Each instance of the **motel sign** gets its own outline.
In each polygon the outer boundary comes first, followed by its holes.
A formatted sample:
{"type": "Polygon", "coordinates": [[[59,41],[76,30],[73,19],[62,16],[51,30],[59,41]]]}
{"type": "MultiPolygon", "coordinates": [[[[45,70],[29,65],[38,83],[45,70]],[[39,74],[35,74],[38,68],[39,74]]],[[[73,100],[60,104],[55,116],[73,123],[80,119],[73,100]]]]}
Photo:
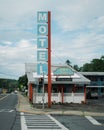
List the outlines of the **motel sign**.
{"type": "Polygon", "coordinates": [[[38,12],[37,15],[37,24],[38,22],[37,27],[37,36],[38,34],[37,43],[37,50],[38,48],[37,53],[37,73],[38,75],[42,75],[43,73],[47,75],[48,73],[48,49],[47,51],[48,47],[48,12],[38,12]]]}
{"type": "Polygon", "coordinates": [[[38,34],[37,43],[37,73],[38,75],[42,75],[44,73],[46,75],[48,75],[48,106],[50,109],[51,105],[51,13],[50,11],[48,12],[38,12],[37,15],[37,36],[38,34]]]}

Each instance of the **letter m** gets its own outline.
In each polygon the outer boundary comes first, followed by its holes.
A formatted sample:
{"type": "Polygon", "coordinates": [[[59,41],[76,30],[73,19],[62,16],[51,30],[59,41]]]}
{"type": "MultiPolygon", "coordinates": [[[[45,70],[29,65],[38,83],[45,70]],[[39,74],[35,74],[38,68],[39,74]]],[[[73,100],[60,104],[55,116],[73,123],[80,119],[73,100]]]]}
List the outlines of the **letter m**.
{"type": "Polygon", "coordinates": [[[48,12],[38,12],[37,15],[37,22],[40,23],[44,23],[48,22],[48,12]]]}

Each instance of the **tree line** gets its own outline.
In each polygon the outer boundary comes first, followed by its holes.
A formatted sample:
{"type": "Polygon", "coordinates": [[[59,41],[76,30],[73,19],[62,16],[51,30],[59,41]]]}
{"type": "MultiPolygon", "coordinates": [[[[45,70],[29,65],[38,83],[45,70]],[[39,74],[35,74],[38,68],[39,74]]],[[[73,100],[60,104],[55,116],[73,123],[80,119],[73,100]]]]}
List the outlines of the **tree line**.
{"type": "Polygon", "coordinates": [[[0,81],[0,94],[3,90],[4,89],[8,90],[7,91],[8,93],[9,91],[9,93],[14,91],[18,89],[21,91],[25,91],[23,90],[27,89],[28,85],[27,87],[28,80],[27,75],[24,75],[20,77],[19,78],[18,80],[12,79],[7,79],[1,78],[0,81]]]}
{"type": "Polygon", "coordinates": [[[4,78],[0,79],[0,90],[5,89],[8,91],[6,92],[11,92],[18,88],[18,81],[13,79],[2,79],[4,78]]]}
{"type": "MultiPolygon", "coordinates": [[[[101,58],[96,58],[91,60],[90,63],[85,63],[82,67],[78,67],[78,65],[76,65],[72,66],[74,69],[80,72],[80,71],[85,72],[104,72],[104,56],[99,57],[101,58]]],[[[66,64],[70,66],[72,65],[71,64],[70,60],[66,60],[66,64]]]]}
{"type": "MultiPolygon", "coordinates": [[[[91,60],[90,63],[86,63],[81,67],[77,66],[79,65],[74,65],[72,66],[70,60],[67,59],[65,63],[70,66],[73,67],[76,71],[83,72],[104,72],[104,56],[99,57],[101,58],[96,58],[91,60]]],[[[28,79],[26,74],[20,77],[19,78],[18,80],[4,79],[0,79],[0,88],[8,89],[8,91],[12,91],[17,88],[19,88],[19,90],[23,90],[28,88],[27,83],[28,83],[28,79]]]]}

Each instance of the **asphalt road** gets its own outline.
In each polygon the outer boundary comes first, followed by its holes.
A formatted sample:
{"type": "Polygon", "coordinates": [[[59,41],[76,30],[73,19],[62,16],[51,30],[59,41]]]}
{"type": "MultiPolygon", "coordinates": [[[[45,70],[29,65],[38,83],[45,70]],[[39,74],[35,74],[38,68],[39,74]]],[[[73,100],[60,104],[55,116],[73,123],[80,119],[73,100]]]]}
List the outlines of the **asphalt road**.
{"type": "Polygon", "coordinates": [[[60,122],[66,127],[70,130],[104,130],[104,117],[97,117],[83,116],[68,115],[51,115],[60,122]]]}
{"type": "MultiPolygon", "coordinates": [[[[43,125],[45,129],[50,127],[50,129],[52,128],[53,130],[57,128],[55,127],[61,128],[61,124],[60,126],[55,119],[59,121],[62,124],[69,130],[104,130],[104,116],[94,116],[96,117],[89,116],[79,115],[81,116],[75,115],[50,115],[43,115],[39,114],[39,115],[36,114],[20,113],[16,111],[16,106],[18,102],[18,96],[15,94],[10,94],[5,97],[1,98],[0,99],[0,130],[30,130],[30,129],[34,130],[38,130],[38,128],[42,128],[40,129],[43,130],[43,125]],[[52,119],[53,121],[53,122],[51,121],[52,119]],[[50,119],[50,123],[49,121],[50,119]],[[24,129],[25,128],[27,129],[24,129]]],[[[98,100],[92,103],[94,103],[93,105],[90,101],[88,105],[89,106],[93,106],[91,107],[90,107],[90,111],[94,109],[92,108],[95,107],[96,107],[95,111],[99,111],[99,110],[97,106],[102,107],[101,112],[102,113],[104,109],[103,108],[103,103],[101,99],[100,102],[98,100]]],[[[83,106],[72,106],[72,108],[81,109],[81,108],[84,109],[86,108],[83,106]]],[[[70,107],[65,105],[66,109],[69,109],[70,107]]],[[[60,130],[64,130],[66,129],[62,129],[60,130]]],[[[49,130],[48,128],[47,130],[49,130]]]]}
{"type": "Polygon", "coordinates": [[[5,97],[1,98],[0,99],[0,130],[20,130],[20,120],[21,119],[17,118],[18,112],[16,111],[16,107],[18,100],[18,98],[16,94],[8,94],[10,95],[5,95],[5,97]],[[17,119],[18,120],[18,124],[16,127],[17,119]]]}

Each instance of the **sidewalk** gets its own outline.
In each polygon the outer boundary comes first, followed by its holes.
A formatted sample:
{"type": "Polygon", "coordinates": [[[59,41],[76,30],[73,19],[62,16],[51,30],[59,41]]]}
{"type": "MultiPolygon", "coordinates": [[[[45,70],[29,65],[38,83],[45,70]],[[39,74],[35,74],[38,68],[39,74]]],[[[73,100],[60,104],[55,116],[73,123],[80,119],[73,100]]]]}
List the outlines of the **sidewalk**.
{"type": "Polygon", "coordinates": [[[39,111],[35,110],[31,104],[29,103],[28,98],[24,96],[19,93],[18,94],[18,100],[17,111],[29,113],[37,113],[37,114],[41,113],[40,109],[39,111]]]}
{"type": "Polygon", "coordinates": [[[67,109],[63,107],[62,109],[58,107],[61,107],[56,105],[54,107],[56,108],[51,107],[53,108],[46,108],[46,106],[43,110],[41,106],[41,108],[37,108],[33,107],[34,106],[30,104],[27,97],[24,96],[19,93],[18,94],[18,100],[17,111],[22,112],[30,113],[37,114],[60,114],[75,115],[81,115],[86,116],[84,115],[95,116],[104,116],[104,113],[100,112],[93,112],[93,108],[92,107],[92,112],[91,112],[84,110],[78,110],[80,109],[76,110],[70,110],[70,108],[67,108],[67,109]]]}

